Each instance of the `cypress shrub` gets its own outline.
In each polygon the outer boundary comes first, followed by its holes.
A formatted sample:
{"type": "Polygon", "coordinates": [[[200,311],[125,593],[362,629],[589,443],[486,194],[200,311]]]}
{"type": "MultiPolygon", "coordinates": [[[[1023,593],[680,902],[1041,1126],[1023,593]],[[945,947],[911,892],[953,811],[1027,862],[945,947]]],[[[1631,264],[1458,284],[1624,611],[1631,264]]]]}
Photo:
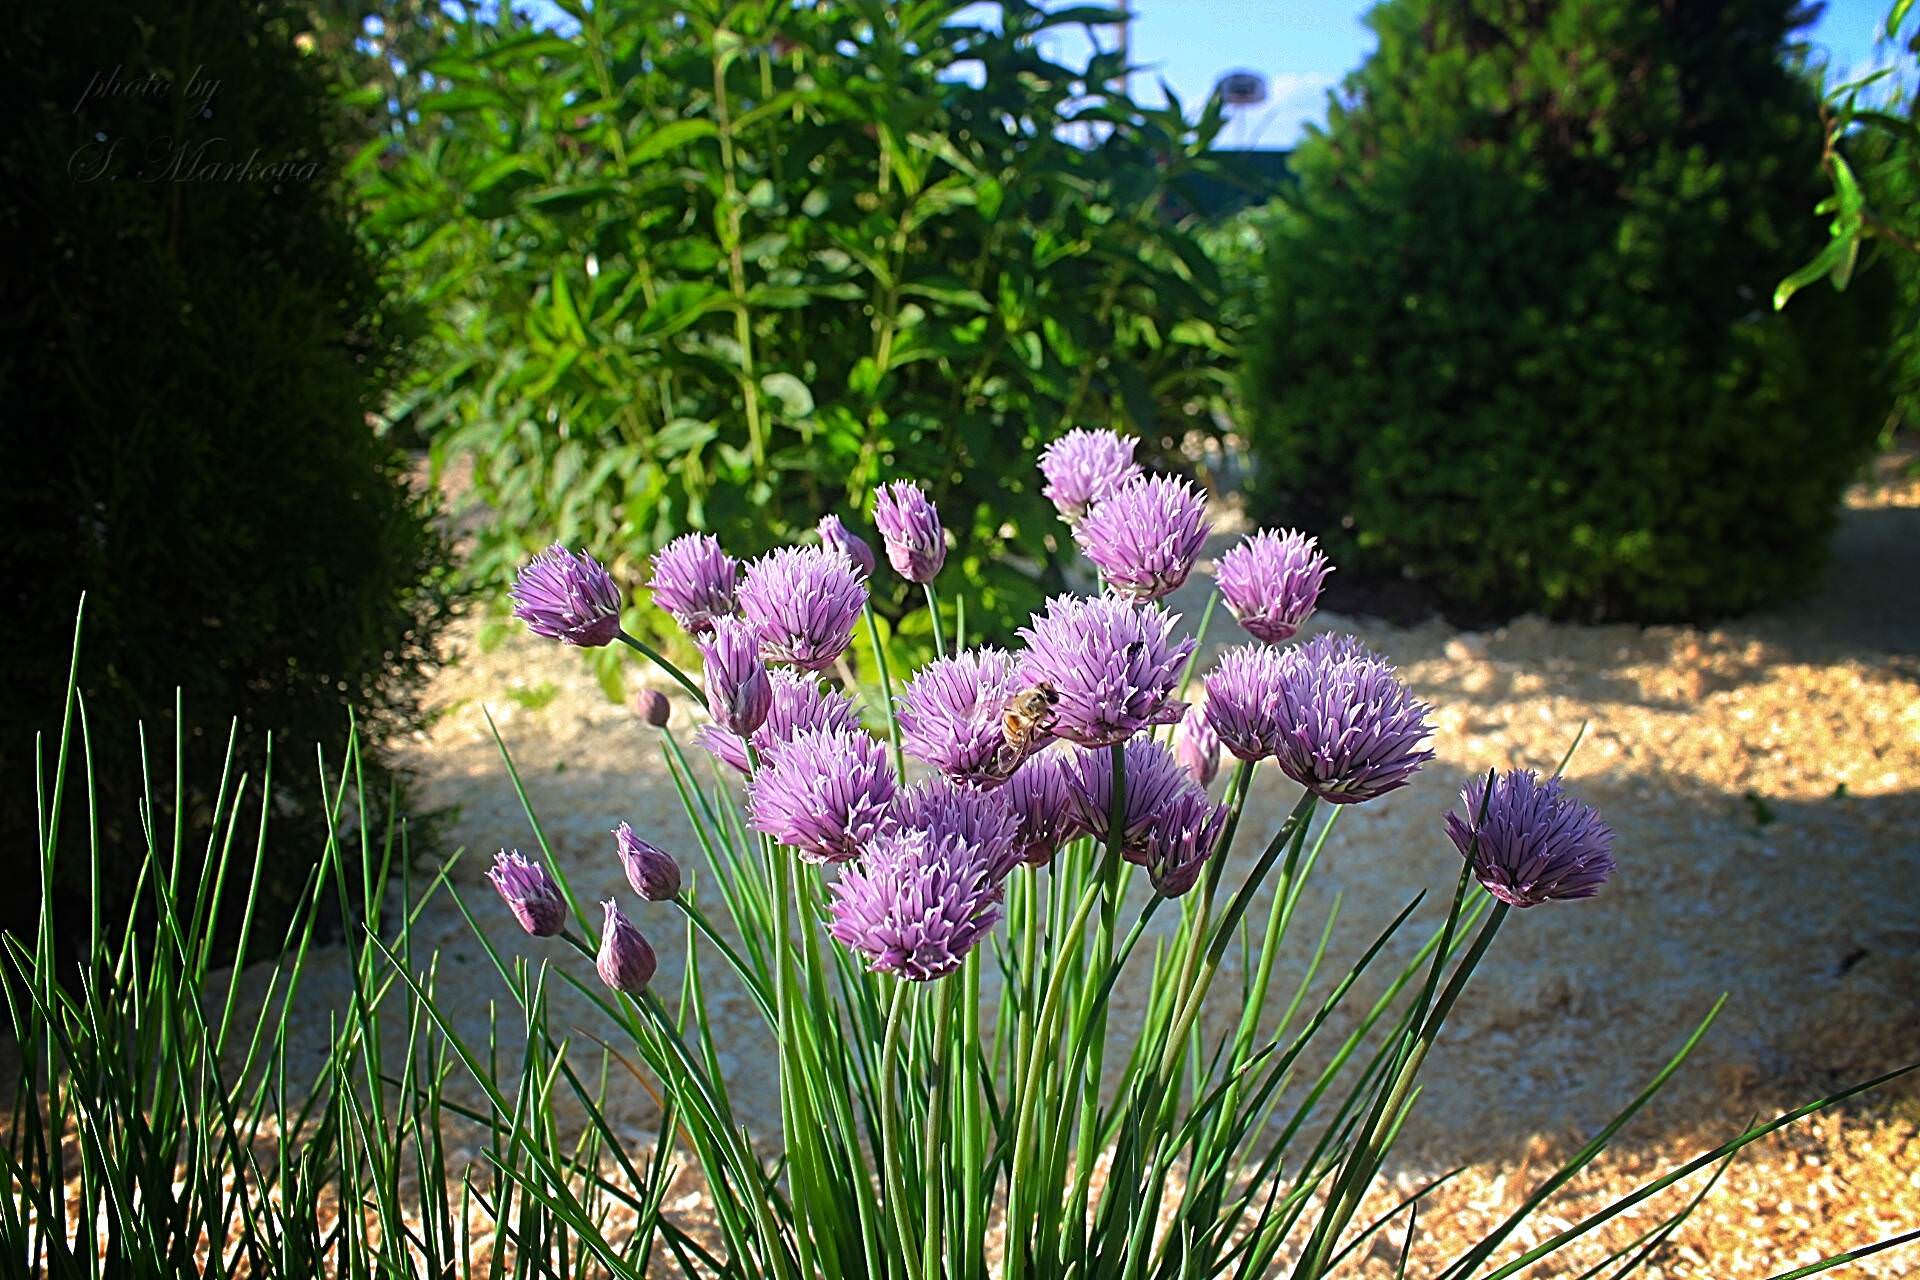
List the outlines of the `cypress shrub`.
{"type": "MultiPolygon", "coordinates": [[[[57,729],[77,600],[86,591],[86,708],[110,912],[125,903],[144,851],[139,720],[145,723],[155,795],[172,797],[175,687],[192,726],[183,750],[188,799],[150,814],[155,839],[168,850],[177,821],[186,835],[183,892],[194,885],[233,716],[243,744],[273,736],[280,772],[311,770],[315,742],[341,743],[351,705],[373,738],[410,724],[436,627],[447,613],[446,548],[399,455],[370,428],[370,417],[403,372],[406,317],[390,308],[340,195],[332,103],[279,6],[250,0],[206,0],[191,6],[123,0],[76,0],[19,11],[0,50],[0,89],[15,125],[0,142],[0,226],[11,250],[0,270],[0,391],[7,461],[0,468],[0,582],[7,620],[8,676],[0,691],[0,842],[14,874],[34,884],[34,732],[57,729]]],[[[281,806],[271,817],[279,838],[311,837],[319,811],[281,806]]],[[[263,907],[288,906],[303,886],[293,871],[262,885],[263,907]]],[[[33,919],[34,893],[9,895],[7,925],[33,919]]],[[[62,882],[55,893],[78,907],[89,886],[62,882]]],[[[251,770],[255,806],[262,760],[256,753],[235,765],[251,770]]],[[[384,779],[367,779],[378,803],[384,779]]]]}
{"type": "Polygon", "coordinates": [[[1251,439],[1261,471],[1260,514],[1312,529],[1358,574],[1411,578],[1426,601],[1462,618],[1535,610],[1575,618],[1681,619],[1742,612],[1781,599],[1816,573],[1841,492],[1885,420],[1888,284],[1865,279],[1845,295],[1813,290],[1781,314],[1769,305],[1774,284],[1818,251],[1821,134],[1813,92],[1789,61],[1788,39],[1806,15],[1790,0],[1526,0],[1389,0],[1370,14],[1379,49],[1337,93],[1328,125],[1297,150],[1298,187],[1269,224],[1266,328],[1250,345],[1251,439]]]}

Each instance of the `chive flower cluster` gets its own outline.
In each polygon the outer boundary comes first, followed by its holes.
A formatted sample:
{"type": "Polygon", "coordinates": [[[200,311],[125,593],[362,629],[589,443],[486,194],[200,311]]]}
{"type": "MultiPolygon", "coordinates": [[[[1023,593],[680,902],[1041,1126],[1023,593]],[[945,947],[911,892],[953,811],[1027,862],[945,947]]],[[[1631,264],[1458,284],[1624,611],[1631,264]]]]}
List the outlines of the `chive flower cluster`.
{"type": "MultiPolygon", "coordinates": [[[[742,566],[704,533],[676,538],[652,558],[651,594],[701,650],[707,719],[695,741],[746,779],[746,825],[808,864],[828,867],[825,931],[873,969],[924,983],[952,974],[1000,919],[1008,877],[1039,872],[1071,841],[1087,837],[1143,870],[1159,895],[1180,897],[1234,855],[1221,845],[1234,811],[1210,795],[1223,751],[1246,763],[1267,761],[1311,795],[1332,804],[1364,804],[1406,785],[1432,754],[1427,711],[1387,661],[1351,637],[1327,632],[1292,644],[1314,610],[1330,565],[1304,533],[1260,530],[1222,554],[1214,570],[1219,594],[1252,641],[1226,649],[1185,701],[1197,641],[1161,601],[1189,578],[1209,534],[1205,494],[1177,477],[1146,474],[1134,459],[1136,441],[1106,431],[1071,430],[1040,457],[1045,488],[1103,581],[1097,596],[1055,595],[1018,631],[1019,649],[980,647],[939,655],[905,680],[889,706],[894,746],[864,725],[854,699],[823,673],[852,674],[850,644],[879,564],[873,548],[834,514],[819,519],[818,545],[780,547],[742,566]]],[[[1611,833],[1594,810],[1528,771],[1470,784],[1445,831],[1486,891],[1513,907],[1593,895],[1612,872],[1611,833]]],[[[632,639],[619,630],[620,591],[593,557],[556,546],[529,563],[514,590],[515,611],[536,633],[585,647],[632,639]]],[[[890,567],[933,597],[947,547],[936,506],[920,486],[900,480],[878,489],[872,517],[890,567]]],[[[524,930],[537,938],[568,934],[569,900],[544,866],[503,850],[488,875],[524,930]]],[[[640,929],[608,899],[595,961],[602,979],[617,991],[643,992],[656,960],[640,929]]],[[[623,874],[642,901],[687,905],[676,860],[622,822],[613,835],[623,874]]],[[[658,693],[634,704],[646,722],[665,728],[669,706],[658,693]]]]}

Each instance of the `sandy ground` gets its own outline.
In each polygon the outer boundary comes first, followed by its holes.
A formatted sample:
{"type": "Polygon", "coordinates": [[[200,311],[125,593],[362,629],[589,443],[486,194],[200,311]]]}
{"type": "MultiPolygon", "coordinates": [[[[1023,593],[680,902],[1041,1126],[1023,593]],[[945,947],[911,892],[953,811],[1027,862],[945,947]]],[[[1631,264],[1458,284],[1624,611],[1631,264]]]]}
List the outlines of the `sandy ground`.
{"type": "MultiPolygon", "coordinates": [[[[1465,778],[1490,766],[1552,766],[1585,720],[1591,725],[1568,776],[1616,827],[1620,874],[1601,899],[1516,913],[1434,1054],[1420,1108],[1392,1168],[1404,1188],[1464,1161],[1470,1166],[1422,1210],[1413,1275],[1451,1257],[1522,1198],[1531,1181],[1630,1098],[1724,991],[1728,1005],[1705,1044],[1660,1102],[1620,1136],[1613,1153],[1539,1221],[1551,1230],[1736,1131],[1747,1121],[1920,1054],[1920,523],[1920,484],[1887,472],[1850,493],[1830,572],[1814,596],[1779,614],[1710,629],[1566,626],[1525,619],[1486,634],[1321,617],[1317,625],[1352,630],[1401,665],[1406,680],[1435,707],[1437,761],[1408,789],[1343,816],[1281,967],[1282,978],[1302,960],[1335,893],[1343,897],[1335,966],[1420,888],[1443,894],[1453,868],[1438,822],[1465,778]]],[[[479,875],[493,848],[535,846],[482,718],[489,708],[523,771],[531,799],[578,889],[627,898],[606,834],[618,820],[699,862],[662,763],[658,733],[606,698],[575,654],[516,633],[488,648],[471,622],[456,636],[461,655],[429,691],[435,723],[403,749],[427,806],[449,811],[448,840],[472,850],[456,879],[496,940],[521,941],[479,875]]],[[[1920,1094],[1908,1088],[1807,1124],[1748,1153],[1646,1275],[1765,1276],[1843,1248],[1920,1227],[1920,1094]]],[[[755,1134],[778,1132],[760,1025],[743,996],[716,981],[714,997],[731,1083],[755,1134]]],[[[419,940],[443,949],[443,982],[461,1018],[480,1035],[499,985],[455,910],[430,909],[419,940]]],[[[1920,1244],[1860,1262],[1853,1275],[1920,1275],[1920,1244]]],[[[622,1128],[642,1141],[655,1109],[636,1086],[610,1108],[622,1128]]],[[[1293,796],[1270,778],[1250,807],[1249,827],[1271,830],[1293,796]]],[[[680,967],[671,917],[655,908],[662,963],[661,989],[675,989],[680,967]]],[[[1197,578],[1175,603],[1196,617],[1209,585],[1197,578]]],[[[684,743],[696,713],[679,699],[673,722],[684,743]]],[[[1222,612],[1209,643],[1241,639],[1222,612]]],[[[325,1017],[307,1023],[319,1052],[325,1017]]]]}

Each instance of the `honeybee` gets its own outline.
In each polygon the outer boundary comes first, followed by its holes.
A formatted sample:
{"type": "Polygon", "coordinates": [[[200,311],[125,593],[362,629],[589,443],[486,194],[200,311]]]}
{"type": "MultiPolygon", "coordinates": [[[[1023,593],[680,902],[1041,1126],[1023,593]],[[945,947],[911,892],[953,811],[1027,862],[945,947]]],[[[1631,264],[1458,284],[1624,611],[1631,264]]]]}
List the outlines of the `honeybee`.
{"type": "Polygon", "coordinates": [[[1002,714],[1003,741],[996,756],[996,769],[1003,777],[1010,775],[1033,750],[1036,738],[1051,731],[1054,721],[1054,709],[1062,696],[1052,684],[1043,681],[1016,694],[1008,703],[1002,714]]]}

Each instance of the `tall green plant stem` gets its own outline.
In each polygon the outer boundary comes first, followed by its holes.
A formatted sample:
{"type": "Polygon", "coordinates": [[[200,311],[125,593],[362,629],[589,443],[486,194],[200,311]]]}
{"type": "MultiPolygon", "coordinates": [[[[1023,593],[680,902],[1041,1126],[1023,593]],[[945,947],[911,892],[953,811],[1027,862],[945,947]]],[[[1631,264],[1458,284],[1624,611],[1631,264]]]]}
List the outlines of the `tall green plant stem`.
{"type": "Polygon", "coordinates": [[[897,1063],[905,1011],[911,982],[900,978],[893,993],[881,1047],[879,1069],[883,1074],[881,1161],[887,1177],[887,1197],[891,1204],[896,1234],[895,1247],[902,1264],[910,1270],[915,1255],[912,1249],[914,1234],[907,1202],[907,1191],[904,1173],[906,1157],[900,1131],[898,1083],[901,1072],[897,1063]]]}
{"type": "Polygon", "coordinates": [[[748,302],[741,237],[742,203],[738,187],[733,131],[726,80],[726,68],[731,56],[717,40],[711,41],[715,122],[721,154],[725,213],[720,233],[727,252],[729,285],[733,298],[734,326],[740,365],[736,375],[742,394],[752,456],[756,467],[766,466],[766,451],[755,368],[751,314],[748,302]]]}
{"type": "MultiPolygon", "coordinates": [[[[1486,952],[1511,907],[1502,901],[1492,911],[1465,957],[1457,965],[1437,1003],[1424,1013],[1424,1019],[1380,1103],[1375,1106],[1331,1193],[1330,1201],[1304,1252],[1301,1266],[1295,1273],[1299,1280],[1314,1280],[1322,1274],[1342,1230],[1355,1214],[1383,1158],[1391,1136],[1397,1132],[1419,1071],[1448,1014],[1486,952]]],[[[1453,930],[1466,896],[1472,863],[1466,860],[1435,961],[1435,975],[1450,949],[1453,930]]]]}
{"type": "Polygon", "coordinates": [[[1317,802],[1311,792],[1305,792],[1267,847],[1247,880],[1235,894],[1215,930],[1192,988],[1184,993],[1163,1052],[1161,1074],[1163,1081],[1169,1081],[1178,1062],[1180,1050],[1205,1000],[1234,930],[1250,905],[1254,892],[1264,880],[1282,851],[1287,850],[1289,867],[1294,860],[1317,802]]]}
{"type": "Polygon", "coordinates": [[[933,635],[936,657],[946,657],[946,652],[942,623],[936,590],[931,580],[923,585],[933,635]]]}
{"type": "Polygon", "coordinates": [[[698,702],[704,703],[705,693],[678,666],[647,644],[622,629],[617,635],[620,640],[638,652],[671,677],[692,697],[698,702]]]}
{"type": "Polygon", "coordinates": [[[1068,1207],[1068,1221],[1076,1238],[1084,1237],[1092,1172],[1099,1139],[1099,1103],[1103,1083],[1108,1003],[1102,985],[1113,959],[1122,877],[1122,859],[1127,813],[1124,744],[1110,746],[1110,798],[1106,850],[1098,879],[1102,894],[1100,920],[1077,1021],[1088,1026],[1088,1047],[1083,1078],[1073,1190],[1068,1207]]]}
{"type": "Polygon", "coordinates": [[[923,1139],[923,1188],[925,1199],[919,1274],[922,1280],[937,1280],[939,1252],[943,1243],[942,1214],[947,1188],[941,1176],[940,1159],[948,1148],[946,1137],[948,1127],[945,1114],[953,1024],[954,986],[964,980],[957,971],[940,979],[932,1027],[934,1052],[933,1081],[923,1139]]]}
{"type": "Polygon", "coordinates": [[[1030,1221],[1029,1192],[1037,1131],[1036,1116],[1045,1061],[1053,1049],[1053,1034],[1071,967],[1064,958],[1073,954],[1102,895],[1102,882],[1096,878],[1087,885],[1069,923],[1061,932],[1051,976],[1034,1025],[1032,1042],[1021,1082],[1014,1131],[1014,1152],[1009,1168],[1007,1220],[1010,1224],[1005,1243],[1005,1280],[1020,1280],[1026,1272],[1028,1237],[1015,1225],[1030,1221]]]}
{"type": "Polygon", "coordinates": [[[904,776],[903,750],[894,705],[889,661],[878,631],[876,617],[869,600],[863,607],[863,613],[880,683],[886,716],[887,729],[897,775],[904,776]]]}

